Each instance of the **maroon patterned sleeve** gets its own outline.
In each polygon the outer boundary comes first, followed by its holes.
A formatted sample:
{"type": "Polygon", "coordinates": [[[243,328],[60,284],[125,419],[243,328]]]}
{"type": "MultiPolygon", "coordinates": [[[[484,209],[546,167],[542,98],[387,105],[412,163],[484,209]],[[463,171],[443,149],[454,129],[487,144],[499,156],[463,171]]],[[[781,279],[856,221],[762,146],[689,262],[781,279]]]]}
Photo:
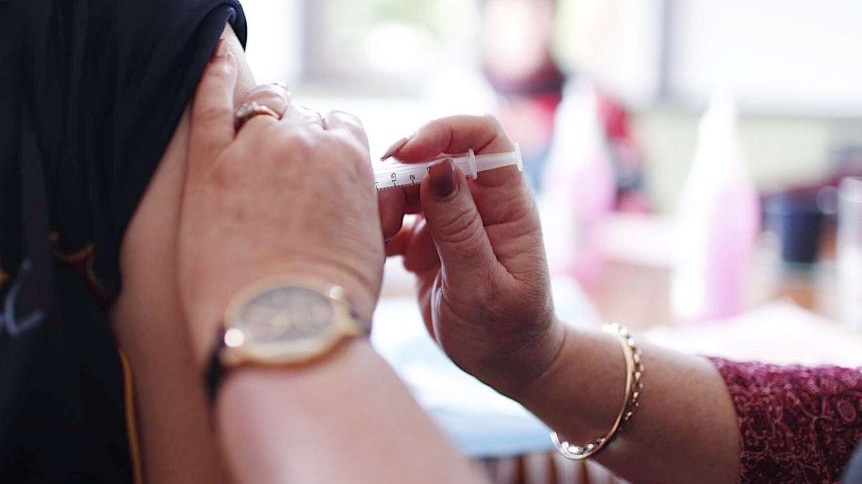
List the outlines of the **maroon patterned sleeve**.
{"type": "Polygon", "coordinates": [[[831,366],[808,367],[802,366],[778,366],[759,363],[740,363],[712,357],[713,362],[725,381],[735,406],[741,438],[741,482],[834,482],[838,481],[854,450],[862,438],[862,369],[850,369],[831,366]]]}

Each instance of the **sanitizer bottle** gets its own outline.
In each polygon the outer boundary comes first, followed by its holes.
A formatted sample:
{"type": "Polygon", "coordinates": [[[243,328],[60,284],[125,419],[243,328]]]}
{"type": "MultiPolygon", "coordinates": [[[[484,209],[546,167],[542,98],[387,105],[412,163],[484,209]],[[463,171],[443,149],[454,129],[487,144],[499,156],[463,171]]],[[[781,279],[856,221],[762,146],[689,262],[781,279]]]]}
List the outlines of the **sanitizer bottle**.
{"type": "Polygon", "coordinates": [[[714,96],[700,123],[694,159],[679,199],[671,290],[671,307],[677,319],[682,322],[694,322],[719,319],[737,314],[745,308],[747,271],[759,228],[759,198],[747,170],[745,158],[738,139],[736,106],[730,94],[722,93],[714,96]]]}

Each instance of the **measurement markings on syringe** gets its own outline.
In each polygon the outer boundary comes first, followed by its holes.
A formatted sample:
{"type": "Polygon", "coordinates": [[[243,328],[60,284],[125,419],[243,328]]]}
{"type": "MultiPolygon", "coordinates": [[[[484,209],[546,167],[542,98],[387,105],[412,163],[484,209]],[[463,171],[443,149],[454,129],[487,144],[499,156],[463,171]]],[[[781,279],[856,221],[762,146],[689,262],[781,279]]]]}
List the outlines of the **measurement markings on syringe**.
{"type": "MultiPolygon", "coordinates": [[[[419,175],[415,173],[402,173],[400,178],[398,172],[390,172],[388,178],[390,179],[381,186],[381,181],[375,180],[375,188],[378,190],[384,190],[394,188],[410,186],[417,186],[426,173],[430,173],[430,166],[424,167],[419,166],[418,169],[424,168],[425,174],[419,175]]],[[[375,178],[385,178],[385,172],[381,173],[375,173],[375,178]]]]}
{"type": "Polygon", "coordinates": [[[520,150],[516,144],[514,151],[510,152],[476,155],[471,151],[464,155],[448,155],[438,158],[418,163],[403,164],[399,163],[377,167],[374,174],[375,180],[375,189],[380,190],[419,185],[424,178],[429,175],[431,167],[444,159],[448,159],[469,178],[475,179],[479,172],[516,164],[519,171],[523,170],[520,150]]]}

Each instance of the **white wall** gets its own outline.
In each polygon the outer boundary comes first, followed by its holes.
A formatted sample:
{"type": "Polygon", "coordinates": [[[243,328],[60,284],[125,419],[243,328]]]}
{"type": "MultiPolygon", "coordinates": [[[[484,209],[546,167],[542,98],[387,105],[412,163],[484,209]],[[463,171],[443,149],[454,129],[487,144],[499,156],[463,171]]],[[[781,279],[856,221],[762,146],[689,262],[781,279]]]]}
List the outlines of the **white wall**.
{"type": "Polygon", "coordinates": [[[302,65],[303,41],[303,20],[302,12],[304,0],[243,0],[242,4],[248,21],[249,32],[246,55],[258,82],[267,82],[280,81],[291,85],[300,77],[302,65]]]}
{"type": "Polygon", "coordinates": [[[834,116],[862,116],[862,2],[846,0],[679,0],[673,2],[669,54],[669,89],[678,100],[701,102],[707,94],[717,88],[730,88],[737,94],[744,107],[754,111],[782,114],[808,114],[834,116]]]}

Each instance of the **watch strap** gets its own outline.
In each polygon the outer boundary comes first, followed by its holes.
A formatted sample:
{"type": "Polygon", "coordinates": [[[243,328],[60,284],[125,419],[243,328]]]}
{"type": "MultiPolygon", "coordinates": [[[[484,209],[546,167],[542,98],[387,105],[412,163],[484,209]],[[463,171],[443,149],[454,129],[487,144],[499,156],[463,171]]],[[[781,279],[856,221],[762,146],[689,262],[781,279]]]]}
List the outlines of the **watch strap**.
{"type": "Polygon", "coordinates": [[[207,400],[211,407],[214,405],[216,397],[227,371],[221,360],[221,354],[226,346],[224,339],[224,332],[222,329],[218,335],[215,349],[211,353],[204,375],[204,382],[207,400]]]}

